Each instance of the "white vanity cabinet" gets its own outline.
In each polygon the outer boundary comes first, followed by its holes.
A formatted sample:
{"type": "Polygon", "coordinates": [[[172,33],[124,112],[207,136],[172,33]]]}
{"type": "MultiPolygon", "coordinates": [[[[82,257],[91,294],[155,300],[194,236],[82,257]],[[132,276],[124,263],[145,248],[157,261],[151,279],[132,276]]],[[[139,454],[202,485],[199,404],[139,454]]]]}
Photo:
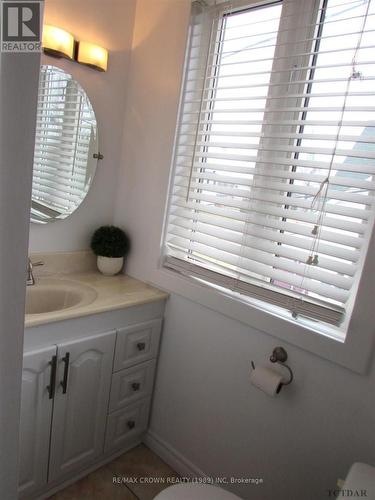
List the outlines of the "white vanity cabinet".
{"type": "Polygon", "coordinates": [[[37,343],[45,338],[48,346],[30,350],[24,354],[21,414],[19,498],[30,500],[38,499],[53,492],[66,482],[83,475],[87,471],[106,462],[140,442],[148,424],[162,320],[155,315],[163,314],[164,302],[136,307],[128,311],[99,314],[95,316],[42,326],[24,334],[30,344],[30,335],[34,335],[37,343]]]}

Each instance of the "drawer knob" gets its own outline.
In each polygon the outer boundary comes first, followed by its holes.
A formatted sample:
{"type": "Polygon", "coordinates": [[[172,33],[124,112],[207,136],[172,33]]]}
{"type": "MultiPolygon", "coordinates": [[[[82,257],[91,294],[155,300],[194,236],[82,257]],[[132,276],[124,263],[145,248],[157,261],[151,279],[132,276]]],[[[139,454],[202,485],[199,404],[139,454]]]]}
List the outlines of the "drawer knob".
{"type": "Polygon", "coordinates": [[[131,420],[127,421],[127,426],[130,430],[134,428],[135,426],[135,422],[134,420],[131,420]]]}
{"type": "Polygon", "coordinates": [[[141,351],[145,350],[146,344],[145,342],[138,342],[137,345],[138,350],[141,351]]]}
{"type": "Polygon", "coordinates": [[[140,383],[136,382],[133,382],[131,385],[131,386],[134,392],[135,391],[139,391],[140,387],[140,383]]]}

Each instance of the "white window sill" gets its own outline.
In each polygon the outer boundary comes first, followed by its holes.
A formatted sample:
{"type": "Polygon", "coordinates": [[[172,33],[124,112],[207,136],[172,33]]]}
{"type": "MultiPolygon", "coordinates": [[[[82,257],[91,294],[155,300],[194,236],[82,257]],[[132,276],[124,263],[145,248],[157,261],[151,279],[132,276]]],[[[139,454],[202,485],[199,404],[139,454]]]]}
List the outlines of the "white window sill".
{"type": "Polygon", "coordinates": [[[365,373],[372,351],[373,333],[367,320],[367,327],[359,329],[350,326],[345,339],[343,334],[337,329],[319,324],[319,331],[313,328],[313,321],[301,319],[294,319],[286,312],[274,310],[266,305],[262,308],[236,296],[230,295],[194,279],[186,277],[165,268],[160,268],[153,271],[149,282],[171,293],[175,293],[197,303],[248,325],[252,328],[275,337],[359,373],[365,373]]]}

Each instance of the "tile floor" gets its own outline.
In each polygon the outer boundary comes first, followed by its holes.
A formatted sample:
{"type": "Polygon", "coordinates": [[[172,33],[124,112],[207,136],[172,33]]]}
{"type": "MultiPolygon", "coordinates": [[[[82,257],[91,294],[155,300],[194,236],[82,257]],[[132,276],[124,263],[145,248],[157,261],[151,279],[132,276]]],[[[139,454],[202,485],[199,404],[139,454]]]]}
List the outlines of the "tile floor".
{"type": "Polygon", "coordinates": [[[157,494],[172,483],[167,484],[167,477],[173,482],[173,478],[177,478],[178,474],[173,470],[155,454],[144,445],[139,445],[110,463],[95,471],[77,482],[51,497],[50,500],[153,500],[157,494]],[[162,478],[161,482],[141,483],[139,478],[162,478]],[[118,478],[122,481],[118,484],[114,483],[114,478],[118,478]]]}

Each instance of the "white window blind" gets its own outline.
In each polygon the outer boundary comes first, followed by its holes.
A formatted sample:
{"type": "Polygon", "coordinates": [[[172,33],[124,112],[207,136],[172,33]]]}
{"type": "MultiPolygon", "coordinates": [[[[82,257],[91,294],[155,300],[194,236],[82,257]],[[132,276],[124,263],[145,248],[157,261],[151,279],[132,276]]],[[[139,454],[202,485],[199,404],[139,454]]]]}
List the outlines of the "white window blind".
{"type": "Polygon", "coordinates": [[[375,127],[375,9],[370,0],[286,0],[254,6],[232,2],[205,9],[196,5],[192,20],[175,147],[174,163],[164,244],[164,265],[177,271],[287,309],[295,316],[300,315],[337,325],[342,322],[350,298],[357,286],[374,219],[375,127]]]}
{"type": "Polygon", "coordinates": [[[96,140],[97,134],[95,114],[86,94],[80,85],[68,74],[56,67],[50,66],[41,66],[38,98],[32,193],[32,219],[38,221],[50,220],[51,215],[56,219],[62,214],[72,211],[73,207],[78,206],[87,193],[94,170],[93,154],[97,152],[96,140]]]}

